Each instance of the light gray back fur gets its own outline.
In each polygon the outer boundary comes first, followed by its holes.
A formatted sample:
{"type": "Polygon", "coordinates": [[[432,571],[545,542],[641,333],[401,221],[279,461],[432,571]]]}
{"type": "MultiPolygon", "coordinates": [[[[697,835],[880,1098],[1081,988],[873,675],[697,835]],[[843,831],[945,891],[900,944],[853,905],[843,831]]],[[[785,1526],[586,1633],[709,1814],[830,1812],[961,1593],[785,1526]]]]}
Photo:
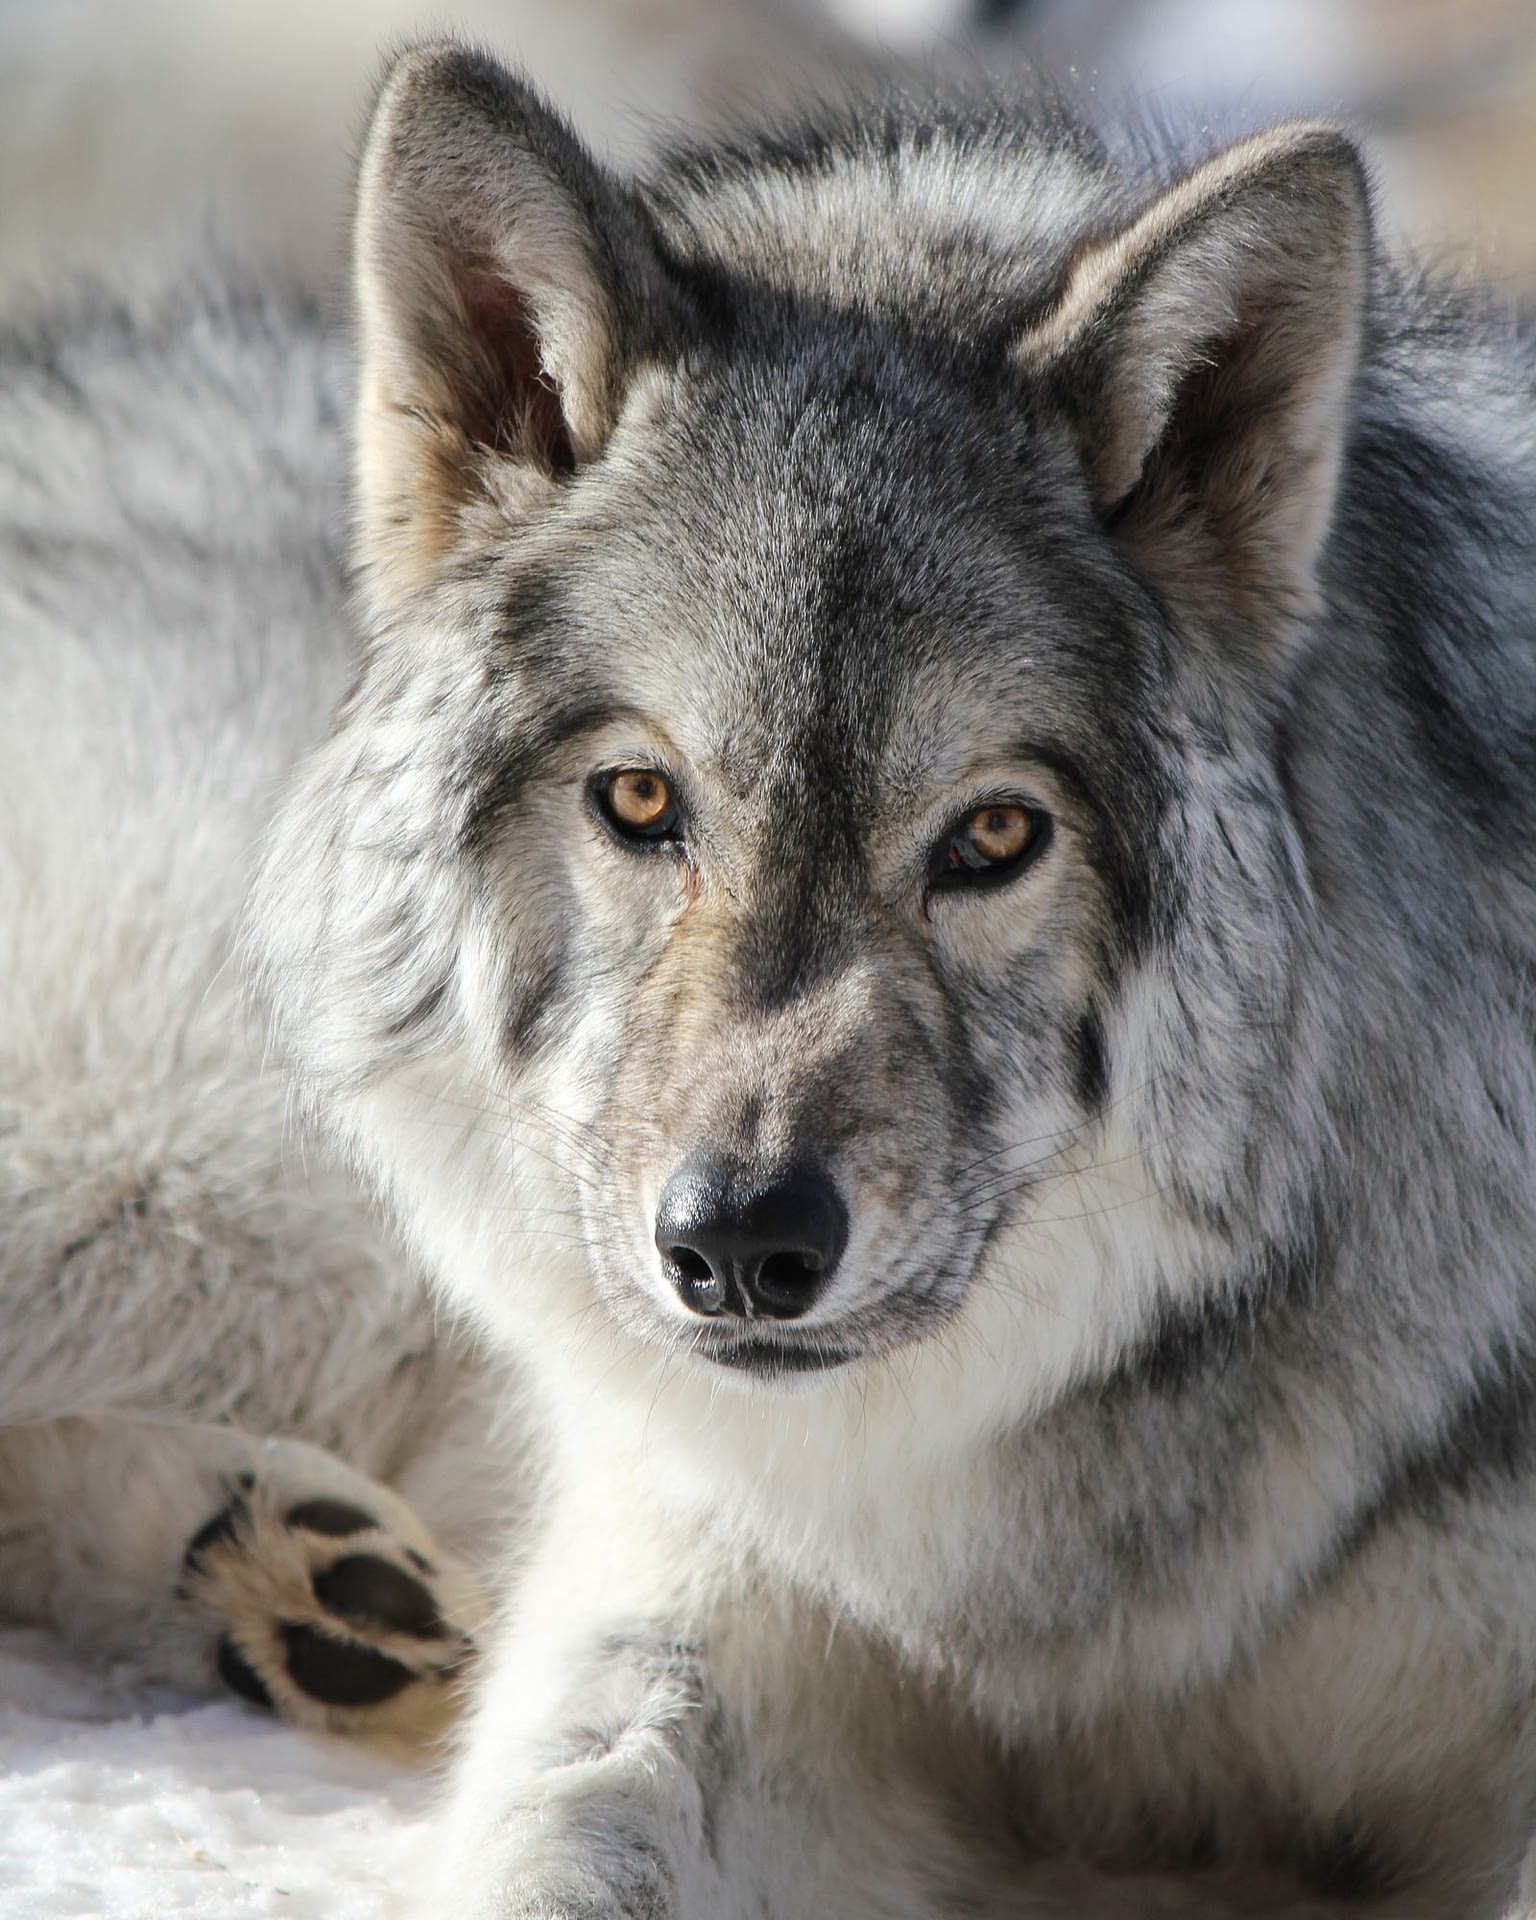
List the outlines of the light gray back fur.
{"type": "Polygon", "coordinates": [[[418,1424],[433,1422],[458,1363],[439,1348],[418,1283],[380,1236],[350,1184],[291,1140],[281,1079],[262,1068],[260,1035],[243,1016],[230,936],[277,786],[345,685],[350,645],[340,562],[342,358],[310,301],[179,264],[112,292],[87,287],[12,324],[0,343],[0,610],[0,975],[0,1183],[6,1311],[18,1334],[0,1360],[0,1406],[11,1425],[65,1415],[178,1412],[342,1445],[359,1466],[392,1473],[409,1459],[418,1424]]]}

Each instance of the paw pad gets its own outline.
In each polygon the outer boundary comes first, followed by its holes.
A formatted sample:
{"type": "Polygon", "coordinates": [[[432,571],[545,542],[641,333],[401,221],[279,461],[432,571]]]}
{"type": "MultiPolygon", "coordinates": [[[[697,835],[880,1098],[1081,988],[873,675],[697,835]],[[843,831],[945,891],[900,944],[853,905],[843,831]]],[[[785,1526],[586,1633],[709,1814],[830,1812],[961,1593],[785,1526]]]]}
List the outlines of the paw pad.
{"type": "Polygon", "coordinates": [[[291,1507],[284,1517],[288,1526],[302,1528],[310,1532],[340,1538],[374,1529],[378,1524],[375,1517],[353,1504],[336,1499],[312,1498],[291,1507]]]}
{"type": "Polygon", "coordinates": [[[312,1577],[312,1591],[322,1606],[342,1619],[384,1628],[423,1639],[442,1639],[450,1632],[439,1614],[436,1599],[420,1579],[373,1555],[360,1553],[347,1556],[312,1577]]]}
{"type": "Polygon", "coordinates": [[[430,1542],[412,1516],[381,1489],[378,1514],[350,1501],[322,1495],[282,1504],[244,1475],[225,1505],[195,1532],[184,1553],[182,1594],[214,1622],[213,1663],[220,1678],[238,1697],[304,1724],[420,1742],[444,1732],[455,1710],[456,1682],[472,1659],[482,1604],[470,1577],[430,1542]]]}

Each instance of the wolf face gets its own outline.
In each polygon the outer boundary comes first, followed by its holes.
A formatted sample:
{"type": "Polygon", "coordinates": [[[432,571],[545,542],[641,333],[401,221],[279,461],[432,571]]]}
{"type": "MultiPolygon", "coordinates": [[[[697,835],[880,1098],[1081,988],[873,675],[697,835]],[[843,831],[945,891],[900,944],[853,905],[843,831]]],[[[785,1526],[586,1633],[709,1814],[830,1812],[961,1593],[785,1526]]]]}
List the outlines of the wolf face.
{"type": "Polygon", "coordinates": [[[1100,652],[1135,706],[1157,700],[1143,610],[1106,564],[1052,565],[1085,502],[1002,519],[1029,455],[1008,431],[874,331],[845,350],[843,367],[782,371],[793,344],[782,336],[687,381],[659,375],[614,431],[600,483],[503,590],[510,605],[537,608],[536,662],[520,688],[534,716],[571,716],[519,773],[515,802],[498,783],[474,833],[510,915],[537,857],[569,941],[542,1020],[549,1085],[590,1084],[589,1125],[606,1150],[584,1200],[598,1286],[614,1311],[650,1339],[683,1341],[698,1358],[771,1372],[842,1363],[936,1329],[958,1304],[1005,1200],[1030,1169],[989,1157],[1018,1139],[1068,1146],[1104,1095],[1094,995],[1123,945],[1125,872],[1162,805],[1156,763],[1095,711],[1102,680],[1072,667],[1083,629],[1067,609],[1080,591],[1102,611],[1100,652]],[[583,1009],[603,1010],[602,1051],[579,1033],[583,1009]]]}
{"type": "Polygon", "coordinates": [[[1075,1329],[1110,1342],[1175,1286],[1155,1243],[1283,1232],[1307,1127],[1269,1153],[1249,1093],[1271,1077],[1264,1128],[1301,1106],[1268,1049],[1307,902],[1295,846],[1260,752],[1329,515],[1342,395],[1355,360],[1364,227],[1357,163],[1337,135],[1296,127],[1225,155],[1138,211],[1100,154],[956,124],[881,160],[871,146],[795,167],[759,155],[684,167],[648,200],[620,193],[521,88],[464,54],[399,68],[374,124],[358,234],[364,344],[359,533],[372,638],[361,680],[279,833],[266,935],[276,996],[365,1143],[435,1101],[474,1115],[446,1181],[437,1149],[363,1146],[395,1189],[455,1194],[480,1310],[516,1334],[527,1233],[565,1233],[608,1315],[649,1347],[711,1371],[780,1379],[851,1367],[1003,1308],[1016,1381],[1032,1347],[1078,1365],[1075,1329]],[[1110,239],[1082,223],[1088,194],[1120,216],[1110,239]]]}

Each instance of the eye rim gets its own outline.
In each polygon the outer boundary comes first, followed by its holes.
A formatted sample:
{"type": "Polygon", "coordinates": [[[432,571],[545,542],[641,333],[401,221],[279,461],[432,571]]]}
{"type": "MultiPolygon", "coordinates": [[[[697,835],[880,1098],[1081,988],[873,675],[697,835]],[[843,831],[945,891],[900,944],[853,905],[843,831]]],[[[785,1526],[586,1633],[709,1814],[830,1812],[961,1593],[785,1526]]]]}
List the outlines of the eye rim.
{"type": "Polygon", "coordinates": [[[967,809],[934,844],[930,856],[927,880],[927,894],[997,886],[1011,882],[1035,863],[1053,838],[1053,819],[1047,811],[1016,795],[1001,795],[978,802],[967,809]],[[951,862],[948,857],[958,838],[981,816],[1003,810],[1024,813],[1030,824],[1029,835],[1016,853],[1004,859],[951,862]]]}
{"type": "Polygon", "coordinates": [[[619,844],[630,850],[645,852],[681,846],[683,821],[675,780],[663,767],[641,763],[631,763],[601,770],[590,777],[586,789],[588,807],[600,826],[619,844]],[[668,797],[665,809],[650,823],[638,823],[627,820],[615,810],[612,796],[615,783],[625,778],[636,776],[657,780],[665,789],[668,797]]]}

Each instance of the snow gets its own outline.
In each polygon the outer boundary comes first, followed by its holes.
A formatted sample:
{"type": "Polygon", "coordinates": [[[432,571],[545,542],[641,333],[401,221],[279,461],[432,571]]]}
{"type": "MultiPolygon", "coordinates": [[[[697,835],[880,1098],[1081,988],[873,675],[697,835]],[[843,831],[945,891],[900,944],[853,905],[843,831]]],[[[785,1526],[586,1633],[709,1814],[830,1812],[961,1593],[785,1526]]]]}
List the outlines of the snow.
{"type": "Polygon", "coordinates": [[[125,1692],[110,1675],[75,1664],[44,1633],[0,1632],[0,1920],[179,1920],[184,1917],[283,1915],[286,1920],[395,1920],[415,1907],[408,1890],[420,1880],[435,1782],[346,1742],[301,1734],[242,1704],[125,1692]]]}

